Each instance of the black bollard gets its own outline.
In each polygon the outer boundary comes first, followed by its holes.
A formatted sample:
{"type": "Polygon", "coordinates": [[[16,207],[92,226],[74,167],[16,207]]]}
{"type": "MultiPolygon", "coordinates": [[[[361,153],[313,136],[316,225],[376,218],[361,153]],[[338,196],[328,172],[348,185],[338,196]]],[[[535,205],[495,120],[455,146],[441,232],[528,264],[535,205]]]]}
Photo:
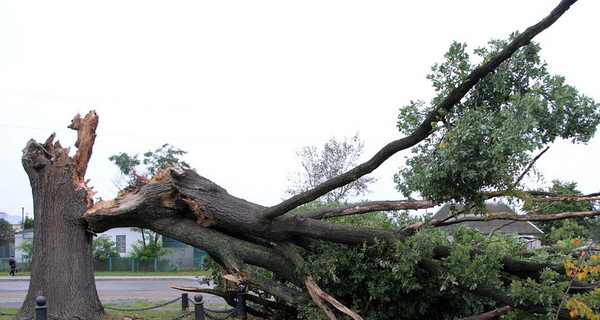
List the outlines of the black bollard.
{"type": "Polygon", "coordinates": [[[238,318],[241,320],[247,320],[246,305],[245,289],[243,285],[240,285],[238,291],[237,296],[238,294],[238,305],[237,303],[238,318]]]}
{"type": "Polygon", "coordinates": [[[195,316],[195,320],[205,320],[205,316],[204,311],[203,302],[202,300],[203,298],[201,294],[195,294],[194,297],[195,316]]]}
{"type": "Polygon", "coordinates": [[[47,305],[46,307],[47,299],[43,296],[38,296],[35,301],[36,303],[35,309],[36,313],[36,320],[47,320],[47,305]]]}
{"type": "Polygon", "coordinates": [[[181,307],[182,311],[186,311],[189,307],[188,293],[182,293],[181,298],[182,304],[181,302],[181,307]]]}

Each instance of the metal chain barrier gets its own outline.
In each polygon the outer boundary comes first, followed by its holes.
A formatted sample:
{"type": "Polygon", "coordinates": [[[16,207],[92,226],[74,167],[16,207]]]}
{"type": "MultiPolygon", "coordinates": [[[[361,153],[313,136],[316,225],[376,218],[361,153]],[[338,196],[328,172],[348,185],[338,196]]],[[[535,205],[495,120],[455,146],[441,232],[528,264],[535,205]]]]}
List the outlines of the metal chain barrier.
{"type": "MultiPolygon", "coordinates": [[[[240,290],[240,301],[237,308],[216,310],[218,309],[205,309],[203,306],[202,295],[198,294],[195,297],[194,306],[195,304],[194,310],[192,310],[170,319],[171,320],[179,320],[195,314],[195,319],[201,320],[205,319],[204,317],[214,320],[226,320],[238,315],[246,320],[244,306],[245,300],[243,297],[243,291],[240,290]],[[215,314],[223,314],[225,315],[220,317],[215,314]]],[[[124,311],[141,311],[159,308],[176,302],[182,299],[182,309],[187,308],[187,300],[192,300],[187,298],[187,294],[172,300],[153,306],[141,308],[123,308],[109,307],[105,306],[104,308],[109,310],[124,311]]],[[[36,297],[36,314],[35,319],[40,320],[45,320],[49,319],[54,320],[65,320],[57,316],[51,315],[47,313],[47,299],[42,296],[36,297]]],[[[14,316],[15,314],[0,313],[0,316],[14,316]]],[[[33,320],[31,319],[21,319],[24,320],[33,320]]]]}
{"type": "Polygon", "coordinates": [[[231,318],[237,313],[237,309],[233,309],[229,311],[225,310],[221,311],[210,310],[205,308],[206,313],[205,314],[207,318],[214,320],[225,320],[231,318]],[[229,313],[222,317],[218,317],[210,313],[227,313],[228,311],[229,313]]]}
{"type": "Polygon", "coordinates": [[[189,316],[194,314],[196,312],[193,310],[189,312],[188,312],[176,317],[169,319],[172,320],[177,320],[182,319],[189,316]]]}
{"type": "Polygon", "coordinates": [[[141,311],[154,309],[162,307],[173,303],[178,301],[182,299],[181,297],[177,297],[179,298],[154,306],[147,307],[141,308],[120,308],[104,306],[105,309],[113,310],[118,311],[141,311]]]}

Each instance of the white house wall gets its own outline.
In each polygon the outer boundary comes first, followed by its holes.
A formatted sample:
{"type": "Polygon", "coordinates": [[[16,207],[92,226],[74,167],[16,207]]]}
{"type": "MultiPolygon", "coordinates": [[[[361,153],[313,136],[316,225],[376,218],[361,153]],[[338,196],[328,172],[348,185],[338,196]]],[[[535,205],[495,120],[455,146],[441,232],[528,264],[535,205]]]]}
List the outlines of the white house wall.
{"type": "Polygon", "coordinates": [[[100,234],[98,235],[108,235],[111,239],[111,240],[116,242],[117,235],[124,235],[126,240],[126,246],[125,252],[119,252],[120,256],[123,257],[130,256],[133,250],[132,248],[132,244],[136,243],[142,239],[141,232],[132,231],[131,228],[114,228],[100,234]]]}

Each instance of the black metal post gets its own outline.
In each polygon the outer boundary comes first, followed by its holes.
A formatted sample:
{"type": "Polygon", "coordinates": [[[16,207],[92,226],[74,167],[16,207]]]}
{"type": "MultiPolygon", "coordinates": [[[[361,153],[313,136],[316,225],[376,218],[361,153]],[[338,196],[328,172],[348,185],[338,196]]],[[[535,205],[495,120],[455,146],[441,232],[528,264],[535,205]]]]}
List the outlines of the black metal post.
{"type": "Polygon", "coordinates": [[[189,307],[188,293],[182,293],[181,298],[181,307],[182,311],[186,311],[189,307]]]}
{"type": "Polygon", "coordinates": [[[194,300],[195,316],[195,320],[205,320],[205,316],[204,311],[203,302],[202,300],[203,298],[201,294],[198,294],[194,295],[194,300]]]}
{"type": "Polygon", "coordinates": [[[237,292],[238,298],[237,310],[238,312],[238,318],[241,320],[247,320],[246,306],[245,287],[241,284],[238,289],[238,294],[237,292]]]}
{"type": "Polygon", "coordinates": [[[38,296],[35,301],[36,303],[35,309],[36,313],[36,320],[47,320],[47,305],[46,307],[47,299],[43,296],[38,296]]]}

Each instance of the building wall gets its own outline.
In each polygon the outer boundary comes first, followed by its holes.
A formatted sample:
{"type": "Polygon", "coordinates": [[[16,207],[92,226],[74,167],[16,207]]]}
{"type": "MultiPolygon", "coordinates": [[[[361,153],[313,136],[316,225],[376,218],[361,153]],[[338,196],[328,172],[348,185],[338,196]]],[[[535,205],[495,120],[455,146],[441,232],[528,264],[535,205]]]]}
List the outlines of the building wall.
{"type": "Polygon", "coordinates": [[[125,247],[123,252],[119,252],[119,255],[122,257],[130,256],[132,252],[132,244],[136,243],[142,239],[141,232],[132,231],[131,228],[114,228],[100,234],[101,235],[108,235],[111,239],[113,241],[117,242],[117,236],[124,236],[125,240],[125,247]]]}

